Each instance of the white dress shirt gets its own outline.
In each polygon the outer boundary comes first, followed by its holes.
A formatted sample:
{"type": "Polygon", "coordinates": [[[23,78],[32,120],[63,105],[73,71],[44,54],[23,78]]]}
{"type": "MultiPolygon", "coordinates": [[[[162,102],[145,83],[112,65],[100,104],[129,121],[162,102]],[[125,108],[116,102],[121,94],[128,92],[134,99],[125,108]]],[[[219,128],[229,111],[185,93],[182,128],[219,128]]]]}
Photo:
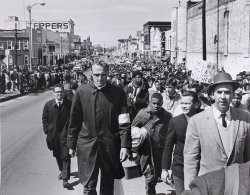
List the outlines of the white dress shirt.
{"type": "Polygon", "coordinates": [[[60,101],[58,101],[57,99],[55,100],[58,107],[61,105],[62,105],[63,101],[64,100],[60,101]]]}
{"type": "MultiPolygon", "coordinates": [[[[222,126],[223,126],[222,121],[221,113],[222,114],[214,105],[212,106],[213,110],[213,114],[216,121],[218,123],[222,126]]],[[[225,119],[227,124],[227,128],[228,127],[231,121],[231,114],[230,107],[229,110],[224,114],[226,114],[225,119]]]]}

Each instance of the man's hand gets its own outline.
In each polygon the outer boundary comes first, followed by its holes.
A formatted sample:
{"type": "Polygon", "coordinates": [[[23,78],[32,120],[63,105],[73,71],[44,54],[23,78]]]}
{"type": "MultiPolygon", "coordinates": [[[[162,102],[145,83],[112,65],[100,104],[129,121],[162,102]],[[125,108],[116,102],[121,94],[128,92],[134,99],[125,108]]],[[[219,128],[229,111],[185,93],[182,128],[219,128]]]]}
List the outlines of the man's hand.
{"type": "Polygon", "coordinates": [[[126,160],[126,159],[130,157],[130,153],[131,153],[129,149],[125,148],[121,148],[120,153],[120,162],[122,162],[126,160]]]}
{"type": "Polygon", "coordinates": [[[130,101],[134,102],[133,101],[135,97],[131,92],[129,95],[129,96],[130,101]]]}
{"type": "Polygon", "coordinates": [[[161,177],[162,181],[167,184],[171,184],[172,182],[172,171],[170,170],[162,170],[161,177]]]}
{"type": "Polygon", "coordinates": [[[69,150],[69,154],[71,157],[75,157],[76,152],[74,150],[70,149],[69,150]]]}

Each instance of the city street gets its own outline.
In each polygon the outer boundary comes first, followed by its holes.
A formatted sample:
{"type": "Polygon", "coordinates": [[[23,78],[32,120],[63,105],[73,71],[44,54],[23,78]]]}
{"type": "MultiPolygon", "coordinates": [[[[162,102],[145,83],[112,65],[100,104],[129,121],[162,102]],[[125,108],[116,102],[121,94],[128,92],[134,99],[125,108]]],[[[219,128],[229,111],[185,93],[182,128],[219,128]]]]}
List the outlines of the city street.
{"type": "MultiPolygon", "coordinates": [[[[63,189],[62,182],[57,179],[59,172],[55,158],[52,156],[52,152],[47,149],[46,138],[43,132],[41,119],[43,106],[46,101],[52,98],[52,90],[41,93],[30,94],[0,104],[1,116],[1,135],[2,167],[1,171],[2,179],[2,194],[7,195],[25,195],[30,194],[43,195],[47,195],[51,194],[55,195],[72,194],[82,194],[83,187],[79,183],[77,175],[77,165],[76,158],[72,159],[72,175],[70,181],[73,187],[70,189],[63,189]]],[[[144,177],[133,179],[128,180],[122,179],[125,195],[137,195],[144,194],[144,177]]],[[[156,193],[164,195],[171,187],[159,182],[156,193]]],[[[88,76],[89,71],[84,73],[88,76]]]]}

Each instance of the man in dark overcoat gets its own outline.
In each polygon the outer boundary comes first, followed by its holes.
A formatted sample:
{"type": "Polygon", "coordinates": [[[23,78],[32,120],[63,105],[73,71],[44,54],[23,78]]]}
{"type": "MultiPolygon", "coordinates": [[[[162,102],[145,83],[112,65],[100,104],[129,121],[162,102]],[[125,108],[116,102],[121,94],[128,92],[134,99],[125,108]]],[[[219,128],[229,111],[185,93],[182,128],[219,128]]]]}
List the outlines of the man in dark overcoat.
{"type": "Polygon", "coordinates": [[[165,110],[162,106],[163,102],[163,96],[159,93],[154,93],[151,97],[150,102],[148,107],[139,111],[132,123],[132,127],[145,128],[147,132],[147,136],[145,140],[142,144],[137,150],[137,152],[140,158],[140,162],[141,170],[144,176],[145,176],[146,192],[147,195],[156,195],[155,187],[157,183],[158,179],[161,175],[162,159],[162,155],[165,143],[165,139],[170,119],[171,119],[171,114],[165,110]]]}
{"type": "Polygon", "coordinates": [[[43,110],[42,119],[44,133],[48,136],[46,139],[48,148],[53,151],[53,156],[56,158],[59,169],[61,172],[57,179],[63,179],[63,187],[70,187],[68,181],[70,177],[70,165],[71,161],[70,160],[69,149],[66,145],[67,139],[67,135],[69,118],[71,105],[71,101],[65,98],[64,90],[64,86],[60,84],[56,84],[54,87],[54,94],[55,98],[46,102],[43,110]]]}
{"type": "Polygon", "coordinates": [[[70,149],[70,155],[76,150],[77,154],[79,174],[80,181],[84,187],[84,195],[96,195],[96,187],[100,168],[101,170],[100,194],[105,195],[113,195],[114,179],[121,179],[124,175],[124,171],[121,164],[128,157],[131,146],[131,136],[129,115],[127,112],[127,105],[125,93],[122,89],[112,85],[107,82],[108,71],[108,67],[105,62],[101,61],[92,65],[92,73],[93,81],[84,85],[81,85],[77,90],[73,98],[70,118],[67,144],[70,149]]]}
{"type": "Polygon", "coordinates": [[[126,94],[128,107],[130,115],[131,120],[133,120],[136,115],[139,111],[140,110],[147,107],[149,102],[149,96],[148,87],[143,81],[143,74],[142,72],[137,70],[133,72],[133,78],[131,82],[124,87],[124,90],[126,94]]]}

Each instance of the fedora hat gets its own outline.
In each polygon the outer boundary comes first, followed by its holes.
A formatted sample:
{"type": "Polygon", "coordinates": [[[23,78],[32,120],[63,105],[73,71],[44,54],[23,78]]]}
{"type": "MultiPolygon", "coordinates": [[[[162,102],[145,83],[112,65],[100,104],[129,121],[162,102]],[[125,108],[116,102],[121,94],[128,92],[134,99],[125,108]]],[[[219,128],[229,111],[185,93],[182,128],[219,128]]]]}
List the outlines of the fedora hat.
{"type": "Polygon", "coordinates": [[[215,86],[219,85],[220,84],[230,84],[232,85],[234,90],[235,90],[241,85],[236,81],[232,80],[232,78],[230,74],[225,72],[218,72],[214,77],[213,84],[209,85],[207,89],[208,94],[209,94],[214,90],[215,86]]]}

